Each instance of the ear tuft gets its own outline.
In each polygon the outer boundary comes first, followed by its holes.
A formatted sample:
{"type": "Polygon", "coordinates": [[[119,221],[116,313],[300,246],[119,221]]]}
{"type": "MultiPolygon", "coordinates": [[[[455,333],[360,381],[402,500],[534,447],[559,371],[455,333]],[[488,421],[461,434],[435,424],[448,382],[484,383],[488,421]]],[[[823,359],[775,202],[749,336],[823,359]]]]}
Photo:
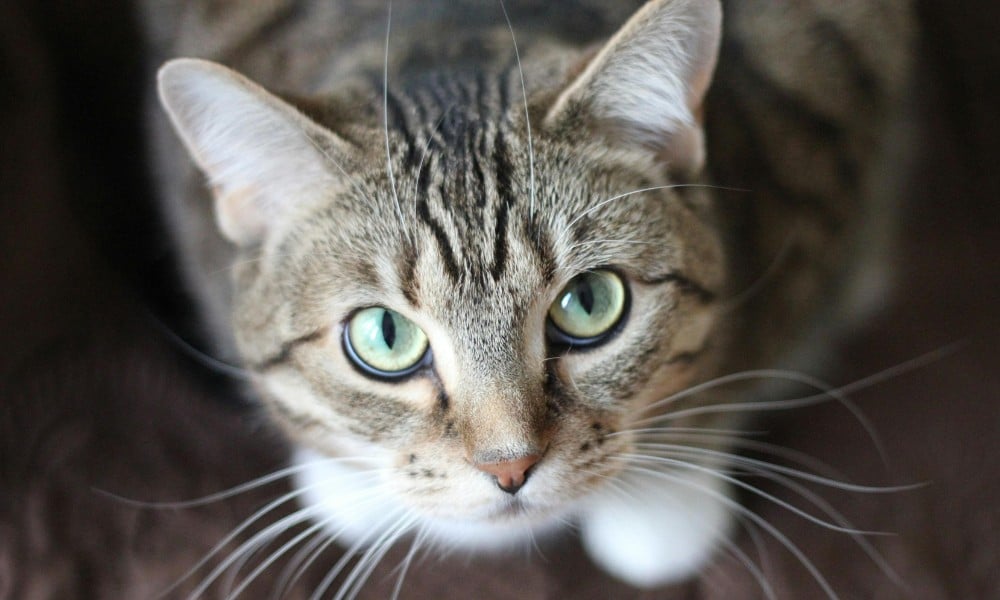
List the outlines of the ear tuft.
{"type": "Polygon", "coordinates": [[[594,57],[583,71],[558,98],[546,117],[546,124],[554,128],[568,116],[582,112],[594,129],[603,133],[616,143],[651,149],[673,169],[691,172],[699,170],[704,160],[703,141],[698,116],[715,67],[721,30],[721,9],[718,0],[652,0],[636,13],[594,57]]]}
{"type": "Polygon", "coordinates": [[[337,183],[330,170],[329,158],[320,147],[335,148],[338,141],[333,134],[319,127],[295,109],[244,77],[216,63],[194,59],[175,59],[161,68],[158,75],[158,89],[161,102],[193,160],[208,177],[216,200],[216,213],[220,230],[227,238],[242,246],[261,242],[273,226],[298,205],[329,191],[337,183]]]}

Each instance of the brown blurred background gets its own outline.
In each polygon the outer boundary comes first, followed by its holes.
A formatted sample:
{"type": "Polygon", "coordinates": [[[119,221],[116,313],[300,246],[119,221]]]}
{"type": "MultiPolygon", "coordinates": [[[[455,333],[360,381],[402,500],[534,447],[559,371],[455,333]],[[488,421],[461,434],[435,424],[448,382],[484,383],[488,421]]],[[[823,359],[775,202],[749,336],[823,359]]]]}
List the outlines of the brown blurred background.
{"type": "MultiPolygon", "coordinates": [[[[168,511],[136,508],[94,491],[100,489],[140,499],[175,500],[217,491],[281,465],[284,449],[279,439],[257,425],[226,379],[191,359],[162,332],[161,322],[191,337],[188,312],[156,212],[144,149],[142,108],[152,80],[130,3],[116,0],[3,0],[0,9],[0,598],[154,598],[256,507],[283,490],[272,488],[200,508],[168,511]]],[[[1000,183],[1000,3],[989,0],[918,2],[923,32],[915,97],[922,129],[902,220],[897,292],[889,309],[843,350],[840,382],[852,381],[949,344],[963,342],[954,354],[854,395],[885,441],[891,464],[883,466],[861,428],[838,405],[822,406],[774,418],[766,439],[817,456],[859,483],[930,482],[918,491],[875,496],[821,492],[858,526],[897,534],[872,540],[910,587],[892,583],[848,536],[814,526],[750,496],[745,502],[802,546],[843,598],[1000,598],[1000,183]]],[[[739,562],[723,559],[696,582],[657,592],[638,593],[603,577],[569,540],[544,547],[544,559],[426,560],[408,573],[402,598],[756,598],[762,593],[739,562]]],[[[738,545],[760,562],[781,598],[812,598],[821,593],[807,571],[773,540],[741,534],[738,545]]],[[[363,596],[385,597],[402,549],[379,569],[363,596]]],[[[323,576],[320,569],[301,585],[304,590],[323,576]]],[[[246,597],[265,597],[262,586],[246,597]]]]}

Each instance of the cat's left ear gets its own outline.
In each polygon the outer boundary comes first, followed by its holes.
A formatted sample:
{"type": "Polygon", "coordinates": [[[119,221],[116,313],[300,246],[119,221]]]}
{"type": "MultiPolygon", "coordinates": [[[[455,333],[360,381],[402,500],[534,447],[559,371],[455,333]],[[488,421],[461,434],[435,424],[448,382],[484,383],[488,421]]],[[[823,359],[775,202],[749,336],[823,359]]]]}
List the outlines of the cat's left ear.
{"type": "Polygon", "coordinates": [[[652,0],[634,15],[590,61],[553,104],[546,117],[545,125],[554,130],[584,127],[604,135],[616,144],[649,149],[672,170],[687,173],[697,173],[704,161],[704,142],[700,120],[703,100],[713,76],[721,33],[721,8],[718,0],[652,0]]]}
{"type": "Polygon", "coordinates": [[[197,59],[174,59],[161,68],[158,76],[160,100],[195,163],[208,176],[215,198],[215,210],[219,229],[228,239],[242,246],[258,243],[304,204],[336,191],[342,179],[331,156],[345,156],[348,144],[254,82],[219,64],[197,59]]]}

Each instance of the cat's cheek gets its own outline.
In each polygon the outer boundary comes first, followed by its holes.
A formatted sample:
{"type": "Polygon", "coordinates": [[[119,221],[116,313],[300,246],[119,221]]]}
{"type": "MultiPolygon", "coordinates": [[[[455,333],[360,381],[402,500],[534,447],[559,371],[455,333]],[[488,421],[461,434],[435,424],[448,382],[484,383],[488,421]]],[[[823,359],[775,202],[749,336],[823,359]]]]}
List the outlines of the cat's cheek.
{"type": "Polygon", "coordinates": [[[325,530],[336,537],[342,543],[371,542],[395,523],[407,510],[392,495],[385,493],[384,484],[376,474],[377,464],[366,465],[367,469],[356,464],[352,466],[304,447],[298,447],[293,454],[293,482],[298,502],[312,520],[322,523],[325,530]]]}
{"type": "Polygon", "coordinates": [[[732,524],[731,505],[726,485],[716,477],[688,472],[669,475],[669,479],[651,475],[628,479],[630,487],[636,486],[635,492],[626,497],[615,494],[606,494],[591,500],[580,514],[580,528],[582,541],[592,560],[612,575],[636,587],[650,588],[685,579],[695,574],[709,562],[718,544],[727,537],[732,524]]]}
{"type": "Polygon", "coordinates": [[[337,416],[327,403],[322,402],[300,378],[280,374],[273,374],[254,381],[255,390],[267,409],[274,418],[293,439],[319,436],[326,437],[330,434],[329,424],[338,423],[337,416]]]}

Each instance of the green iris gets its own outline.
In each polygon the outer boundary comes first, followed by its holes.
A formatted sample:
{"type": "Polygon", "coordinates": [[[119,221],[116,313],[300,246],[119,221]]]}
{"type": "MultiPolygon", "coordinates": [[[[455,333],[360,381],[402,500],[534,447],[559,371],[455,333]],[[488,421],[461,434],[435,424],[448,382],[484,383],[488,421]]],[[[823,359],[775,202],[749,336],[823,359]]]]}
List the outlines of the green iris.
{"type": "Polygon", "coordinates": [[[369,374],[386,377],[400,377],[410,374],[419,367],[428,349],[428,341],[425,333],[411,321],[394,311],[380,307],[371,307],[359,311],[351,318],[346,331],[345,344],[349,357],[360,367],[369,374]]]}
{"type": "Polygon", "coordinates": [[[626,299],[626,287],[620,277],[611,271],[599,270],[581,274],[569,282],[549,309],[549,317],[556,330],[556,342],[583,344],[594,343],[604,338],[621,319],[625,311],[626,299]]]}

